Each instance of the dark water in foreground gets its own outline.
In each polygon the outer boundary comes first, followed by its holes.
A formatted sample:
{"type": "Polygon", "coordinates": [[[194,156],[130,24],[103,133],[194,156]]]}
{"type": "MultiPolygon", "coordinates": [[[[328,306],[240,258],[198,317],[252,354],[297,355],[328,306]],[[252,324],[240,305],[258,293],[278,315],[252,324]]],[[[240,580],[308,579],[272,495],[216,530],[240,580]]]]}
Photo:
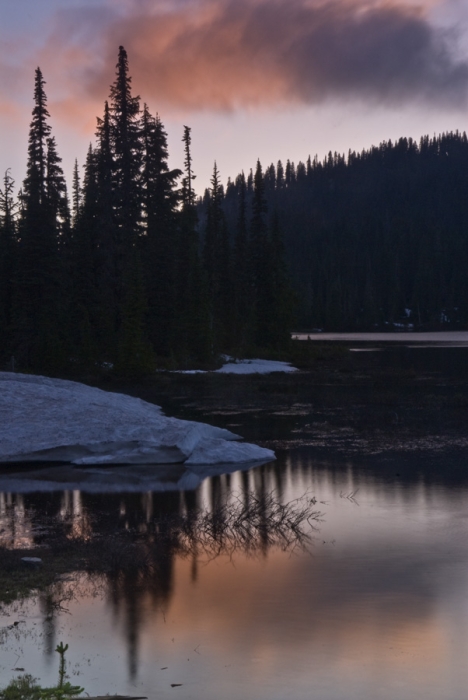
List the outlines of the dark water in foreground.
{"type": "Polygon", "coordinates": [[[399,472],[371,465],[317,463],[304,447],[281,455],[277,462],[242,473],[206,479],[195,495],[141,493],[102,495],[68,491],[40,497],[34,494],[2,495],[0,502],[0,538],[25,547],[31,542],[33,512],[45,507],[59,518],[70,515],[75,534],[87,531],[89,515],[105,506],[112,526],[139,528],[143,537],[159,507],[184,508],[195,499],[209,508],[247,490],[261,496],[273,492],[285,503],[308,492],[314,495],[323,517],[306,551],[282,551],[274,548],[252,552],[220,552],[218,556],[185,557],[162,551],[160,565],[150,580],[129,576],[112,585],[107,580],[79,575],[63,582],[61,607],[41,596],[0,618],[0,627],[23,620],[14,630],[2,632],[0,652],[0,678],[5,684],[20,666],[46,683],[56,681],[57,661],[53,648],[58,641],[67,642],[70,680],[85,686],[90,695],[112,693],[211,700],[275,700],[315,698],[319,700],[465,700],[468,681],[468,480],[446,462],[430,476],[423,476],[419,466],[399,472]]]}

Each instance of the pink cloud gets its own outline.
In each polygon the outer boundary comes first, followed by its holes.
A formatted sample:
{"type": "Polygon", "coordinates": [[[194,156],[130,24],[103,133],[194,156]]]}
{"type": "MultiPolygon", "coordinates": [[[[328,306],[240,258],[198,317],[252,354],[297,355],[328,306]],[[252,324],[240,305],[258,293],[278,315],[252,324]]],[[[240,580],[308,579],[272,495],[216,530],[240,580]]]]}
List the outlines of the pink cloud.
{"type": "Polygon", "coordinates": [[[66,42],[60,43],[59,30],[54,34],[54,50],[59,52],[61,64],[91,97],[107,95],[118,44],[124,44],[129,54],[132,73],[142,93],[170,106],[185,110],[214,110],[227,111],[242,107],[272,106],[293,103],[312,104],[326,99],[355,98],[394,104],[414,100],[459,105],[465,102],[468,84],[468,64],[453,57],[447,36],[431,26],[422,8],[406,2],[369,2],[365,0],[326,0],[322,2],[306,0],[205,0],[165,3],[125,2],[125,13],[103,14],[90,30],[84,43],[84,28],[91,18],[83,11],[72,28],[63,13],[59,29],[66,42]],[[77,38],[85,56],[77,61],[70,46],[70,39],[77,38]]]}
{"type": "Polygon", "coordinates": [[[99,115],[113,79],[118,46],[122,43],[128,51],[135,87],[144,98],[173,111],[230,111],[242,108],[274,108],[282,105],[313,104],[329,100],[357,100],[391,105],[422,101],[440,107],[459,108],[465,104],[468,91],[468,64],[453,55],[450,36],[431,25],[425,11],[433,4],[431,0],[419,7],[408,1],[350,0],[170,0],[120,0],[107,8],[62,11],[56,15],[49,37],[36,57],[45,75],[51,100],[60,119],[83,120],[89,125],[88,110],[99,115]]]}

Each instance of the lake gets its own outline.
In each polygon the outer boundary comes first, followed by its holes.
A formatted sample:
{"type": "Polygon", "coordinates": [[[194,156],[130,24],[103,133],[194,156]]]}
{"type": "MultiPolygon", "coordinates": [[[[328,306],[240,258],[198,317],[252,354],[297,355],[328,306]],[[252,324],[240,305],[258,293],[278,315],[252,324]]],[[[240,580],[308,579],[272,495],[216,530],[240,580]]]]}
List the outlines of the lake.
{"type": "MultiPolygon", "coordinates": [[[[44,596],[3,613],[0,626],[22,622],[4,635],[0,660],[2,682],[14,676],[13,668],[21,667],[49,684],[56,680],[57,662],[53,649],[60,640],[69,644],[68,662],[71,679],[94,694],[123,693],[159,698],[176,692],[180,697],[233,700],[243,698],[278,700],[314,697],[324,700],[378,698],[382,700],[414,698],[464,700],[468,683],[468,479],[451,478],[450,466],[436,477],[425,477],[418,468],[403,477],[356,464],[337,465],[318,463],[304,449],[281,455],[278,462],[242,473],[207,479],[194,497],[207,505],[247,492],[259,495],[274,492],[285,503],[306,493],[315,495],[322,519],[310,531],[312,538],[304,550],[286,551],[274,547],[248,553],[241,550],[196,558],[161,552],[162,564],[150,580],[140,581],[131,576],[118,581],[89,579],[83,574],[63,581],[59,608],[44,596]]],[[[67,514],[78,533],[95,510],[105,506],[120,528],[130,524],[144,532],[165,494],[146,493],[105,496],[74,491],[39,497],[33,495],[3,496],[1,503],[1,538],[13,537],[25,546],[32,532],[34,516],[42,506],[62,519],[67,514]],[[11,516],[15,507],[20,515],[14,522],[11,516]]],[[[180,508],[183,497],[177,493],[169,498],[173,508],[180,508]]]]}
{"type": "Polygon", "coordinates": [[[466,443],[467,405],[464,397],[468,360],[464,347],[422,349],[417,353],[403,346],[377,354],[370,365],[363,353],[350,353],[314,373],[263,378],[179,377],[171,408],[180,415],[235,427],[242,435],[277,448],[277,461],[229,474],[208,474],[196,491],[172,491],[171,466],[157,490],[139,485],[137,468],[120,473],[118,489],[105,488],[113,472],[103,471],[102,486],[55,491],[51,480],[47,494],[26,485],[17,494],[3,488],[0,497],[0,545],[25,549],[44,543],[55,528],[69,541],[95,539],[109,547],[109,557],[134,557],[128,566],[114,566],[113,571],[87,573],[78,565],[50,591],[0,609],[0,677],[3,685],[22,668],[49,685],[57,681],[58,658],[54,650],[58,642],[68,643],[67,661],[69,678],[95,696],[113,693],[156,698],[177,697],[198,700],[304,700],[465,700],[468,683],[468,479],[466,443]],[[304,508],[311,517],[295,533],[293,517],[304,508]],[[239,536],[239,511],[254,504],[255,518],[243,521],[239,536]],[[129,537],[127,547],[113,547],[114,533],[129,537]],[[131,552],[134,541],[142,546],[151,563],[131,552]],[[381,379],[382,366],[393,373],[389,382],[381,379]],[[427,434],[440,442],[427,449],[427,434]],[[407,429],[398,449],[389,449],[407,429]]]}
{"type": "Polygon", "coordinates": [[[329,332],[293,333],[292,337],[301,340],[307,340],[327,342],[358,343],[394,343],[419,347],[424,347],[425,345],[429,347],[468,347],[468,331],[413,332],[408,330],[400,332],[371,332],[363,333],[359,332],[349,333],[343,332],[331,333],[329,332]]]}

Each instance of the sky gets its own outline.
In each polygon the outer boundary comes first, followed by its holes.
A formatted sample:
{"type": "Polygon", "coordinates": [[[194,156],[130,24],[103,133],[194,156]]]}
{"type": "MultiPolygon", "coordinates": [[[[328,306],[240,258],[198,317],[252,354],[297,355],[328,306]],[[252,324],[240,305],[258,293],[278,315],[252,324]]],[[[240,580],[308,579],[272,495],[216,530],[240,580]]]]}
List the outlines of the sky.
{"type": "Polygon", "coordinates": [[[201,194],[209,182],[215,159],[223,181],[255,166],[258,157],[265,168],[270,162],[307,160],[308,155],[323,157],[330,151],[360,150],[387,139],[468,129],[468,0],[0,0],[0,174],[9,167],[18,187],[25,174],[28,132],[33,104],[34,69],[40,65],[44,76],[53,132],[68,180],[76,157],[81,166],[114,77],[119,44],[127,49],[134,91],[160,117],[168,133],[170,167],[183,167],[182,126],[191,126],[196,190],[201,194]]]}

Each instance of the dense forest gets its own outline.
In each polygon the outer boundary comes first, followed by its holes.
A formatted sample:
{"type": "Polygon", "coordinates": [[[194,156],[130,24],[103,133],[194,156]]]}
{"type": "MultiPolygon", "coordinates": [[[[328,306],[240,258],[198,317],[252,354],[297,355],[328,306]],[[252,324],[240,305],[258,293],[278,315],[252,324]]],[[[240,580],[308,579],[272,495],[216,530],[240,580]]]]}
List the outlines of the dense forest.
{"type": "Polygon", "coordinates": [[[246,186],[240,183],[235,225],[230,236],[223,206],[224,193],[215,163],[211,188],[205,201],[203,227],[198,220],[189,126],[182,131],[185,151],[184,170],[169,170],[167,136],[159,116],[153,116],[133,93],[126,51],[120,46],[115,79],[97,125],[96,144],[89,147],[82,179],[75,163],[72,196],[68,197],[65,177],[49,121],[44,77],[38,67],[35,76],[33,117],[30,128],[26,179],[16,198],[11,172],[7,169],[0,192],[0,362],[23,370],[78,371],[96,366],[109,367],[126,374],[145,373],[157,366],[188,367],[212,363],[221,352],[243,354],[259,349],[279,350],[289,343],[294,301],[289,283],[277,219],[269,215],[262,169],[258,164],[246,214],[246,186]]]}
{"type": "Polygon", "coordinates": [[[246,178],[242,172],[224,188],[215,162],[210,187],[199,200],[195,195],[190,127],[183,127],[184,169],[169,170],[166,132],[158,115],[153,116],[132,90],[126,51],[120,46],[115,78],[97,125],[95,144],[89,147],[83,171],[75,164],[70,198],[50,122],[44,79],[39,67],[35,73],[33,114],[30,128],[26,178],[18,192],[9,169],[0,187],[0,365],[27,370],[68,371],[107,366],[128,374],[149,372],[154,367],[193,367],[212,364],[221,353],[242,354],[265,351],[281,352],[288,344],[292,328],[339,330],[468,328],[468,139],[458,132],[415,141],[404,138],[346,156],[331,153],[323,160],[271,165],[264,170],[259,160],[246,178]]]}
{"type": "MultiPolygon", "coordinates": [[[[274,212],[286,246],[288,266],[298,300],[296,325],[305,329],[350,330],[394,329],[401,326],[419,329],[468,328],[468,141],[465,133],[448,133],[437,137],[423,137],[419,143],[405,137],[394,143],[389,141],[361,153],[350,152],[347,157],[331,153],[321,162],[317,158],[295,165],[289,162],[269,166],[264,173],[265,195],[269,211],[274,212]]],[[[227,185],[223,206],[230,230],[235,231],[238,202],[244,187],[244,176],[240,175],[227,185]]],[[[247,211],[253,199],[254,177],[251,172],[247,179],[247,211]]],[[[201,220],[206,215],[209,199],[207,194],[199,212],[201,220]]]]}

